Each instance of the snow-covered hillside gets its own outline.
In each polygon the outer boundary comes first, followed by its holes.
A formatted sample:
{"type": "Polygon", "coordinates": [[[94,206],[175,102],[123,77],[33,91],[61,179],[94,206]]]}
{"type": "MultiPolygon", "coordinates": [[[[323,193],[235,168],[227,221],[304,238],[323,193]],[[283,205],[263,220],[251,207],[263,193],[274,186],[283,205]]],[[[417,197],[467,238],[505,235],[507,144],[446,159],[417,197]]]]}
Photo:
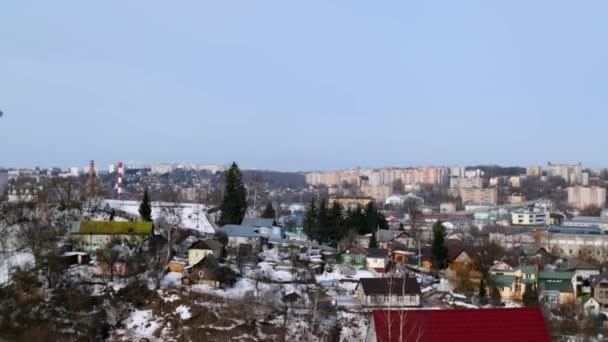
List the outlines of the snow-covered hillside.
{"type": "MultiPolygon", "coordinates": [[[[215,227],[210,221],[206,213],[208,208],[205,205],[193,203],[179,203],[157,202],[152,202],[152,216],[155,221],[164,215],[170,210],[178,213],[181,218],[181,222],[180,226],[184,228],[197,230],[202,233],[215,234],[215,227]]],[[[132,215],[139,216],[139,208],[140,202],[136,201],[122,200],[104,200],[101,206],[123,211],[132,215]]]]}

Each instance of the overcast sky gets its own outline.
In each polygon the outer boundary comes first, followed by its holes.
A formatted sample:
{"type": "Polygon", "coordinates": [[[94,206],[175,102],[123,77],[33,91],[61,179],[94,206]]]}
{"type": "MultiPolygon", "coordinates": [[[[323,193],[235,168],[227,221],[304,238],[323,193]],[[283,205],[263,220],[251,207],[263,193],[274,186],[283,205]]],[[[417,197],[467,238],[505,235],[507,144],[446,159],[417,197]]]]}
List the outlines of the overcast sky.
{"type": "Polygon", "coordinates": [[[330,169],[359,165],[372,166],[446,165],[492,163],[504,165],[580,161],[589,166],[606,166],[608,83],[608,1],[452,1],[149,1],[19,1],[0,5],[0,111],[0,166],[85,166],[91,158],[101,166],[121,160],[174,161],[224,164],[234,160],[247,167],[293,170],[330,169]]]}

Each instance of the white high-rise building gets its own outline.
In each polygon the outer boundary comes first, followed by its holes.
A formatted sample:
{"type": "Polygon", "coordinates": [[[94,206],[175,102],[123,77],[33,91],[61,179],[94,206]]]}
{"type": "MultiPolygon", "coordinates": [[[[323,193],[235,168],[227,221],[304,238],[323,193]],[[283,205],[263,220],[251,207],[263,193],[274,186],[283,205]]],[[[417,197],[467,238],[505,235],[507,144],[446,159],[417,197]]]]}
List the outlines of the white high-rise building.
{"type": "Polygon", "coordinates": [[[568,204],[573,207],[580,209],[584,209],[590,207],[604,208],[605,203],[606,199],[606,189],[595,186],[589,187],[577,186],[572,187],[568,187],[568,204]]]}

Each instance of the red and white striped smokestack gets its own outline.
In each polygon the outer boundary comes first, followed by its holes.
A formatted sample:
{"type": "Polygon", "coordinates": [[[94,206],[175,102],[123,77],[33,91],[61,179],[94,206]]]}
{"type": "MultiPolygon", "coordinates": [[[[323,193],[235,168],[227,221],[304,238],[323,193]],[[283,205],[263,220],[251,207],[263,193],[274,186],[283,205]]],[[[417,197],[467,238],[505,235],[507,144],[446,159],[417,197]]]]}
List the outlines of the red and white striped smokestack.
{"type": "Polygon", "coordinates": [[[123,166],[122,162],[118,162],[117,179],[117,190],[118,200],[122,200],[122,190],[123,170],[123,166]]]}

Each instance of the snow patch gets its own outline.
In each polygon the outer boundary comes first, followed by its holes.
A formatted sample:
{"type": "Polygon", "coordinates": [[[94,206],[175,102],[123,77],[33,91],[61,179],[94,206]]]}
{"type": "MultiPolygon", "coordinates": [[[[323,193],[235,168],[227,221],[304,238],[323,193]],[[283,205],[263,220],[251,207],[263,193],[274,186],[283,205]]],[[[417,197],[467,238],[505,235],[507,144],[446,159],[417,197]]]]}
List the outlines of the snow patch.
{"type": "Polygon", "coordinates": [[[175,311],[176,314],[179,315],[180,319],[185,320],[186,320],[192,317],[190,310],[190,308],[184,305],[181,305],[177,307],[175,311]]]}

